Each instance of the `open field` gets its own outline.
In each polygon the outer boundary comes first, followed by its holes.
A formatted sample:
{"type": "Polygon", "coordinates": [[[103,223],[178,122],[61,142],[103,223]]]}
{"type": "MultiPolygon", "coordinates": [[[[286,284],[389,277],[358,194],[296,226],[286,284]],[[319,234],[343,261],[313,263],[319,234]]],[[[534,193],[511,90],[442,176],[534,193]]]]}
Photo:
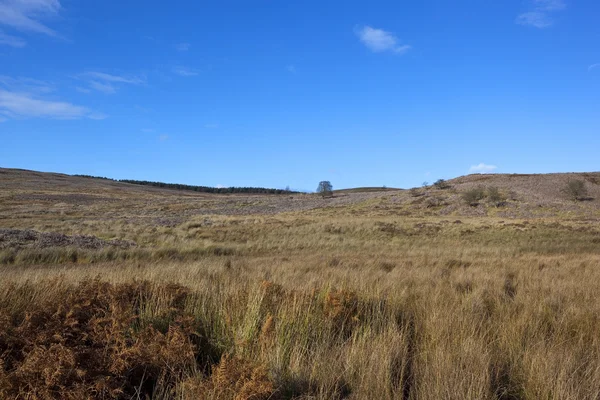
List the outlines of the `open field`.
{"type": "Polygon", "coordinates": [[[600,173],[533,175],[472,175],[449,181],[450,188],[444,189],[341,191],[329,200],[306,194],[264,195],[218,195],[169,190],[54,174],[0,168],[0,398],[47,399],[119,398],[199,399],[600,399],[600,173]],[[475,207],[462,202],[461,194],[477,186],[498,188],[503,195],[502,205],[483,200],[475,207]],[[590,196],[586,201],[572,201],[560,191],[570,178],[584,180],[590,196]]]}

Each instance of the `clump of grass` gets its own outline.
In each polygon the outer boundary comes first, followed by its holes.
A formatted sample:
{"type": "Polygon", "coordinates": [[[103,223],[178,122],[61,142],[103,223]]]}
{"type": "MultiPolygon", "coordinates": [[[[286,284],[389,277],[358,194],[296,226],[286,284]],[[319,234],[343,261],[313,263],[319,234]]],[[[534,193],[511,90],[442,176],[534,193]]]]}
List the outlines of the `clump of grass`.
{"type": "Polygon", "coordinates": [[[53,265],[78,263],[83,264],[118,261],[127,261],[131,260],[142,261],[177,261],[182,262],[199,260],[209,256],[231,256],[240,254],[240,250],[230,247],[211,245],[204,247],[189,248],[173,247],[165,247],[152,250],[143,248],[120,249],[108,248],[98,250],[69,247],[29,248],[4,250],[0,252],[0,265],[34,265],[49,264],[53,265]]]}

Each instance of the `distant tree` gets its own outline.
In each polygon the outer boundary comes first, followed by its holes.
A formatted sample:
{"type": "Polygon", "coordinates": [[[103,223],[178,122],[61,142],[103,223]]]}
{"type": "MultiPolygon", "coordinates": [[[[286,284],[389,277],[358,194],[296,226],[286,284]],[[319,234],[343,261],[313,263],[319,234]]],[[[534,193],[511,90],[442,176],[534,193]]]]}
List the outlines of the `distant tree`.
{"type": "Polygon", "coordinates": [[[333,188],[332,184],[328,181],[321,181],[318,186],[317,191],[323,198],[328,197],[332,197],[333,193],[332,192],[333,188]]]}
{"type": "Polygon", "coordinates": [[[425,181],[422,183],[422,187],[426,188],[427,187],[429,186],[429,182],[425,181]]]}
{"type": "Polygon", "coordinates": [[[290,188],[289,185],[285,187],[285,192],[288,193],[290,192],[290,188]]]}
{"type": "Polygon", "coordinates": [[[578,201],[585,200],[588,196],[588,190],[583,180],[575,179],[568,181],[566,186],[561,191],[574,200],[580,200],[578,201]]]}
{"type": "Polygon", "coordinates": [[[434,181],[434,186],[438,189],[446,189],[450,188],[450,185],[443,179],[438,179],[435,183],[434,181]]]}

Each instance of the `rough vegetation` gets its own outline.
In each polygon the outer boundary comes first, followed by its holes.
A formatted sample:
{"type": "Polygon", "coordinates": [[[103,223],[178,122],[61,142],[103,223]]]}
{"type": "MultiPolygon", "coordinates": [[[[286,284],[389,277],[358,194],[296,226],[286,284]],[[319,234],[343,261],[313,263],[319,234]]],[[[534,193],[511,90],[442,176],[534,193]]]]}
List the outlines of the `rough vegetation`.
{"type": "Polygon", "coordinates": [[[421,188],[419,197],[399,190],[335,193],[333,198],[301,197],[293,209],[281,205],[267,213],[252,205],[239,214],[221,212],[247,203],[288,204],[282,196],[183,194],[164,190],[79,178],[0,170],[0,220],[6,246],[0,253],[0,398],[38,399],[432,399],[596,399],[600,397],[600,223],[598,174],[576,175],[585,181],[591,201],[575,202],[560,192],[572,175],[547,176],[549,183],[537,176],[467,176],[450,181],[450,189],[421,188]],[[485,196],[475,208],[465,203],[461,193],[482,186],[485,196]],[[47,233],[62,239],[43,249],[36,244],[47,233]],[[137,244],[126,248],[110,245],[111,241],[137,244]],[[102,246],[85,246],[87,239],[102,246]]]}

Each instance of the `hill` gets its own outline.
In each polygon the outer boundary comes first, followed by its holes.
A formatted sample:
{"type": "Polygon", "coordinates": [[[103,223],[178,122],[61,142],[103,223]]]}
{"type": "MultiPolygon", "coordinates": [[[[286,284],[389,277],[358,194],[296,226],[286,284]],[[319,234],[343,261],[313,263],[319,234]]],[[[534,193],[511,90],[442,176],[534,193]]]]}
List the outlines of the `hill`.
{"type": "Polygon", "coordinates": [[[387,215],[496,216],[507,218],[528,218],[562,216],[595,218],[600,216],[600,173],[510,174],[477,174],[464,176],[446,181],[449,188],[439,189],[434,186],[409,190],[371,187],[337,190],[332,198],[324,199],[315,194],[293,193],[274,195],[258,193],[242,193],[226,194],[197,192],[86,177],[12,169],[0,169],[0,215],[4,214],[5,218],[25,218],[28,213],[69,213],[85,211],[93,215],[108,215],[113,213],[113,208],[128,209],[129,213],[139,216],[154,216],[159,219],[181,220],[194,215],[269,215],[287,212],[315,210],[334,207],[342,213],[387,215]],[[474,188],[497,188],[504,200],[499,206],[483,199],[475,205],[469,205],[462,198],[463,194],[474,188]],[[589,194],[588,201],[573,201],[562,191],[570,180],[584,181],[589,194]]]}

